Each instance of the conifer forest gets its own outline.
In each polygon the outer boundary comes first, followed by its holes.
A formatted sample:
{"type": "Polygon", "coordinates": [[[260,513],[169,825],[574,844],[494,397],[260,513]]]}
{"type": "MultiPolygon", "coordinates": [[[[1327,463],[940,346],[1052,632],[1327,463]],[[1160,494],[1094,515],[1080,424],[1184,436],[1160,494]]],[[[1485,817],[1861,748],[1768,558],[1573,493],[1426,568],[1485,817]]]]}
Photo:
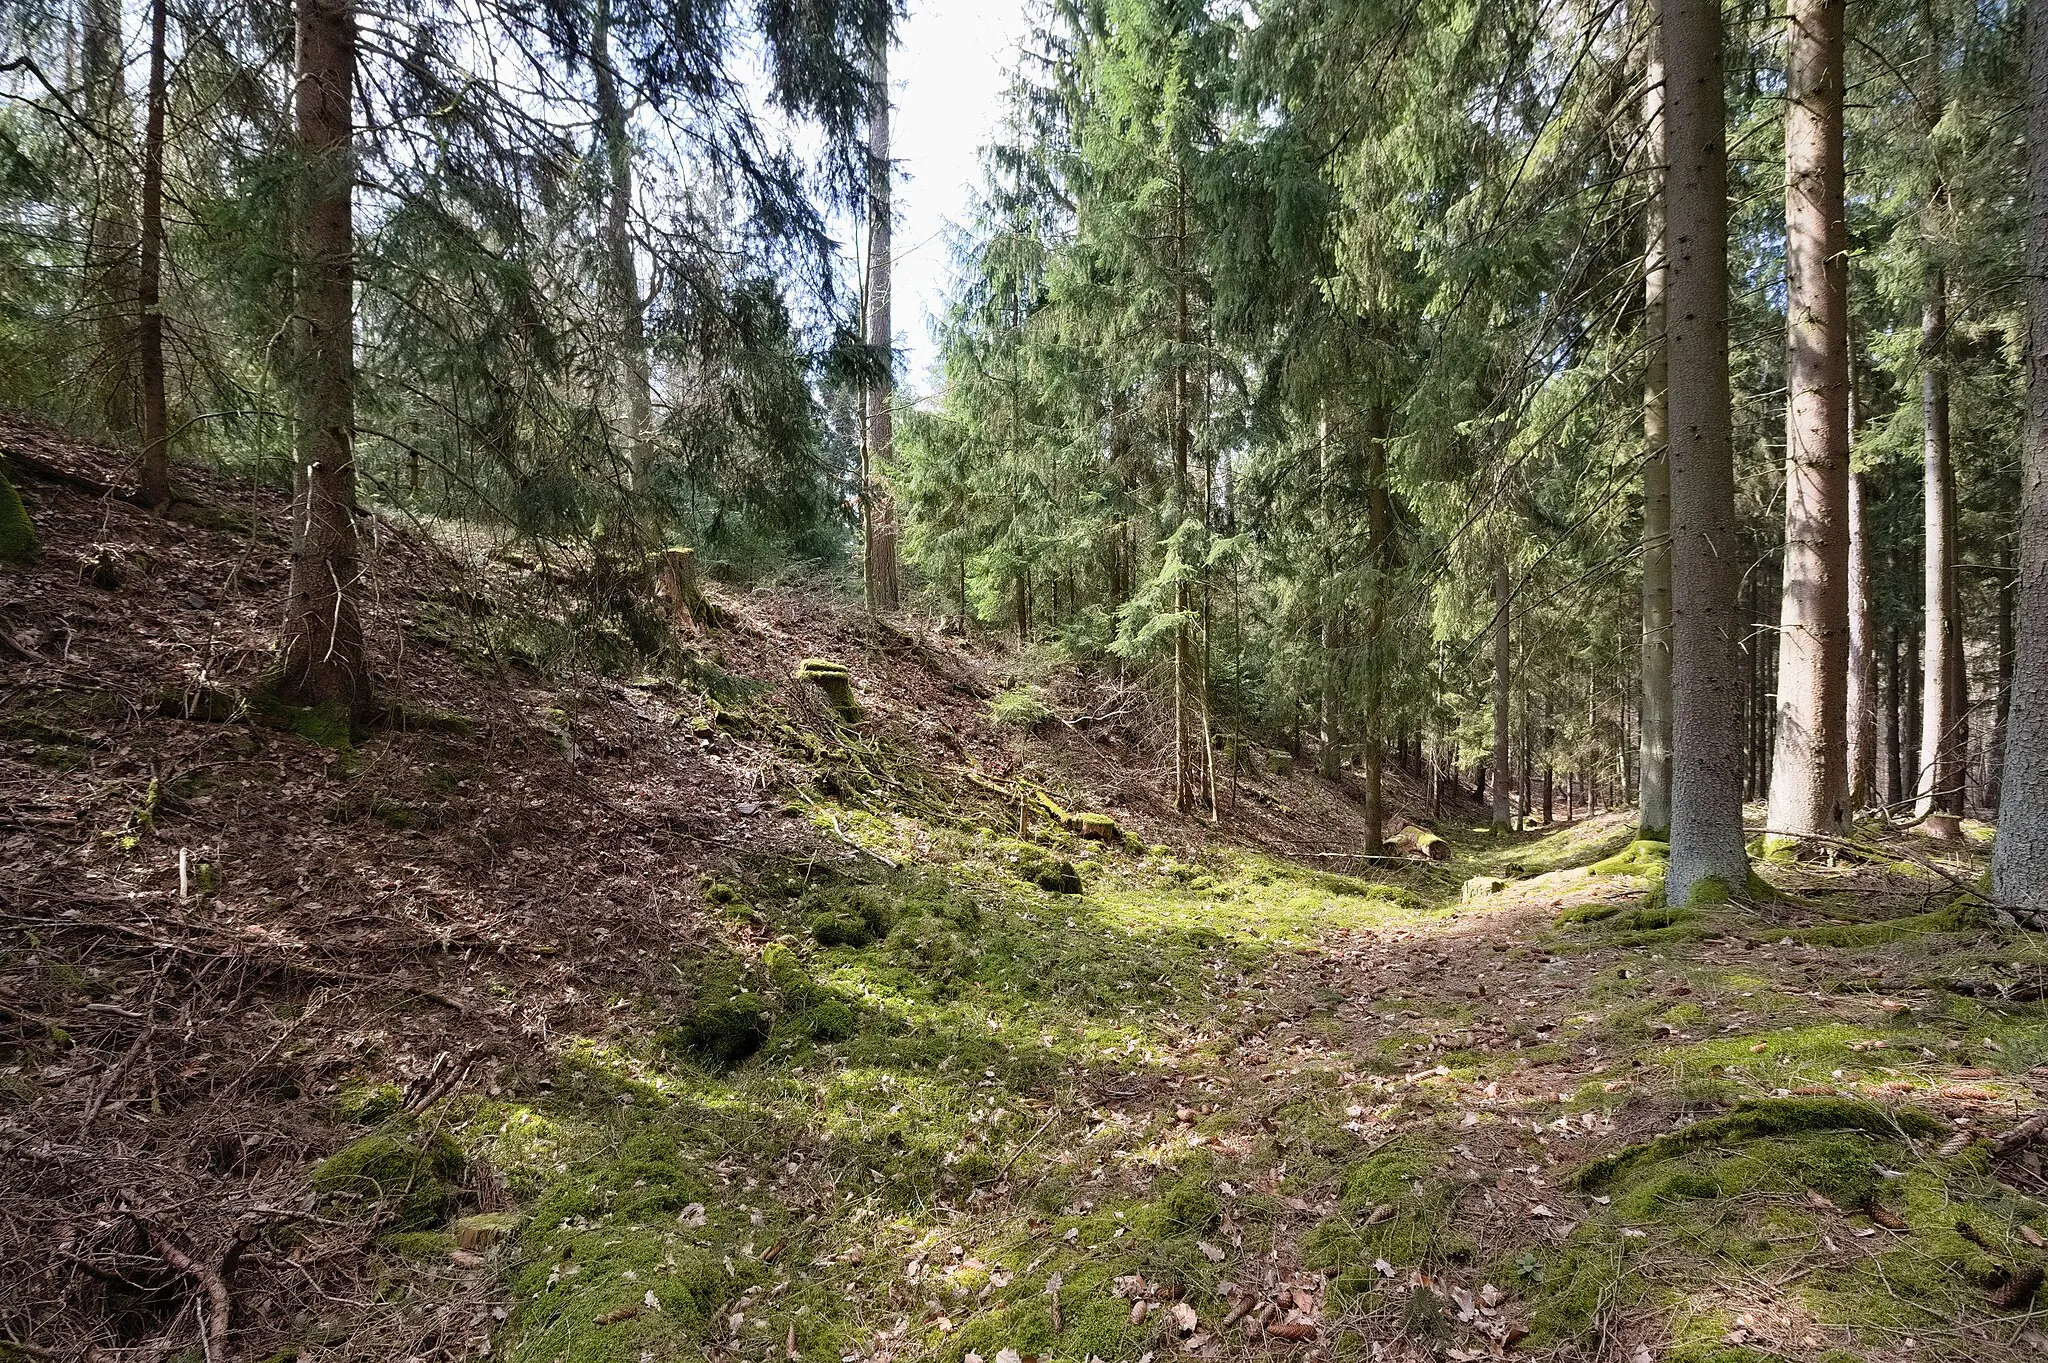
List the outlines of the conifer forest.
{"type": "Polygon", "coordinates": [[[0,0],[0,1363],[1477,1363],[2005,1363],[2048,1355],[2048,0],[988,0],[0,0]],[[985,123],[927,92],[997,52],[985,123]],[[932,133],[974,134],[970,181],[951,187],[932,133]]]}

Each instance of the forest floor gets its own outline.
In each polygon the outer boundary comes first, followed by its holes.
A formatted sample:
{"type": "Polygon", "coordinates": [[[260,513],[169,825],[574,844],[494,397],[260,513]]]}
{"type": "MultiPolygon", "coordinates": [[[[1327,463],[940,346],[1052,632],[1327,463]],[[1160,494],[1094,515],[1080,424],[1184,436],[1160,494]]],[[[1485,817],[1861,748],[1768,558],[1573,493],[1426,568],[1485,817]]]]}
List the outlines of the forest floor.
{"type": "Polygon", "coordinates": [[[123,476],[118,459],[23,422],[0,421],[44,549],[0,588],[0,1358],[714,1360],[718,1363],[1150,1363],[1175,1359],[2010,1359],[2048,1354],[2033,1298],[2048,1262],[2048,1192],[2027,1119],[2048,1102],[2048,949],[1970,906],[1986,830],[1957,848],[1893,834],[1831,864],[1775,864],[1741,901],[1682,911],[1657,905],[1658,858],[1617,813],[1503,838],[1448,817],[1449,861],[1362,862],[1351,794],[1302,771],[1241,776],[1219,827],[1162,807],[1156,742],[1130,689],[1048,670],[1038,680],[1059,715],[1034,736],[995,723],[991,705],[1034,668],[1012,651],[872,621],[818,584],[711,593],[726,618],[649,664],[579,604],[560,566],[497,557],[441,527],[375,526],[369,623],[387,715],[356,731],[263,703],[257,686],[286,571],[278,493],[188,473],[194,503],[159,521],[94,490],[123,476]],[[799,676],[808,656],[849,667],[858,718],[799,676]],[[1082,839],[1035,803],[1039,789],[1065,809],[1114,816],[1122,836],[1082,839]]]}

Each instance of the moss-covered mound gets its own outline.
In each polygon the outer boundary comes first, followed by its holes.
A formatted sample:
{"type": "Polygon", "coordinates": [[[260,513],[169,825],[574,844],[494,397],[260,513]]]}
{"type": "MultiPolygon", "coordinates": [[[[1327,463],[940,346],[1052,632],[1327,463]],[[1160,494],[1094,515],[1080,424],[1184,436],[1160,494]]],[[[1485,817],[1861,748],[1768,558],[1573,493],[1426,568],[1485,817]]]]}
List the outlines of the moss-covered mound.
{"type": "Polygon", "coordinates": [[[1998,1285],[2021,1279],[2044,1258],[2017,1229],[2041,1209],[1992,1178],[1974,1158],[1941,1159],[1923,1141],[1948,1129],[1926,1113],[1840,1098],[1792,1098],[1742,1103],[1726,1114],[1628,1148],[1586,1166],[1574,1181],[1601,1197],[1565,1243],[1494,1267],[1514,1279],[1531,1301],[1533,1344],[1550,1347],[1590,1337],[1608,1312],[1637,1305],[1690,1322],[1670,1357],[1724,1359],[1726,1324],[1697,1311],[1697,1287],[1744,1277],[1784,1282],[1805,1317],[1834,1331],[1896,1332],[1995,1303],[1998,1285]]]}
{"type": "Polygon", "coordinates": [[[315,1166],[311,1174],[311,1187],[327,1202],[364,1207],[391,1231],[428,1231],[440,1226],[456,1205],[458,1184],[465,1165],[461,1150],[445,1133],[414,1140],[387,1131],[358,1138],[315,1166]]]}
{"type": "Polygon", "coordinates": [[[714,1071],[728,1070],[750,1058],[766,1044],[772,1031],[773,1019],[766,1000],[758,993],[747,990],[743,985],[736,984],[722,988],[716,987],[675,1026],[661,1034],[665,1049],[684,1053],[714,1071]]]}
{"type": "Polygon", "coordinates": [[[1662,875],[1669,859],[1669,845],[1665,842],[1639,839],[1614,855],[1593,863],[1589,869],[1596,875],[1633,875],[1657,877],[1662,875]]]}
{"type": "Polygon", "coordinates": [[[4,474],[0,472],[0,562],[25,562],[33,558],[39,547],[36,531],[18,494],[4,474]]]}
{"type": "Polygon", "coordinates": [[[814,938],[823,946],[864,947],[888,935],[900,913],[900,897],[886,885],[856,883],[816,888],[805,893],[798,902],[814,938]]]}
{"type": "Polygon", "coordinates": [[[1860,1131],[1890,1138],[1931,1136],[1946,1131],[1941,1121],[1913,1107],[1886,1108],[1870,1102],[1838,1097],[1795,1097],[1741,1102],[1727,1113],[1654,1138],[1591,1163],[1580,1170],[1574,1180],[1581,1189],[1599,1193],[1641,1167],[1693,1152],[1762,1138],[1818,1132],[1860,1131]]]}
{"type": "Polygon", "coordinates": [[[1034,850],[1020,854],[1013,865],[1019,878],[1050,893],[1076,895],[1082,893],[1083,885],[1079,870],[1069,861],[1034,850]]]}

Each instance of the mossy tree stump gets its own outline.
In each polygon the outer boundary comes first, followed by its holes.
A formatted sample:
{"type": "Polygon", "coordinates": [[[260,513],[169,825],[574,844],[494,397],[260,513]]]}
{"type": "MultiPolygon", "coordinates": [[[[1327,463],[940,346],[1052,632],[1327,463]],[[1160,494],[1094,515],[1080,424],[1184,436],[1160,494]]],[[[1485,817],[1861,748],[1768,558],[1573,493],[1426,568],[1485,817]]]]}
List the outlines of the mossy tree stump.
{"type": "Polygon", "coordinates": [[[861,712],[853,691],[850,671],[842,664],[825,659],[811,658],[802,661],[797,670],[798,679],[809,682],[820,690],[840,717],[849,721],[858,720],[861,712]]]}

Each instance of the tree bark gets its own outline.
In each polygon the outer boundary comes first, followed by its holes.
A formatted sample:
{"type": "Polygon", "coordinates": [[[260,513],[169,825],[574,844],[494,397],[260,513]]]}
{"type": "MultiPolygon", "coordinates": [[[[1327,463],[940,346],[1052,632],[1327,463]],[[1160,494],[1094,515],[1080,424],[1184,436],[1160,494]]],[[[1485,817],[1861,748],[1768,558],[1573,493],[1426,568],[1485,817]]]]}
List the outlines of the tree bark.
{"type": "Polygon", "coordinates": [[[1510,669],[1511,659],[1510,614],[1512,586],[1505,545],[1496,548],[1494,643],[1493,709],[1494,715],[1492,774],[1493,778],[1492,829],[1497,835],[1511,829],[1510,736],[1510,669]]]}
{"type": "Polygon", "coordinates": [[[1367,631],[1364,772],[1368,825],[1366,854],[1376,856],[1383,851],[1383,829],[1386,815],[1382,773],[1386,723],[1385,704],[1385,611],[1394,563],[1392,507],[1387,478],[1386,451],[1390,419],[1385,409],[1376,405],[1371,409],[1366,432],[1368,530],[1374,566],[1367,631]]]}
{"type": "Polygon", "coordinates": [[[1667,297],[1665,78],[1660,0],[1651,0],[1651,29],[1644,109],[1646,153],[1651,167],[1645,253],[1644,502],[1643,525],[1639,838],[1659,840],[1669,837],[1672,725],[1671,615],[1672,593],[1670,474],[1668,446],[1666,319],[1667,297]]]}
{"type": "Polygon", "coordinates": [[[139,413],[134,322],[138,290],[133,166],[127,157],[134,133],[123,68],[122,7],[118,0],[85,0],[81,11],[80,74],[90,118],[97,126],[91,208],[85,246],[85,295],[88,315],[95,319],[97,335],[96,384],[102,418],[109,432],[124,441],[137,434],[139,413]]]}
{"type": "Polygon", "coordinates": [[[634,183],[630,132],[611,52],[610,35],[613,19],[612,0],[598,0],[593,21],[591,44],[591,74],[598,117],[598,134],[606,167],[606,214],[603,232],[611,307],[619,328],[619,370],[625,408],[625,441],[630,482],[636,490],[646,491],[651,474],[651,367],[645,331],[645,303],[638,280],[631,229],[634,183]]]}
{"type": "Polygon", "coordinates": [[[138,288],[138,355],[141,390],[142,464],[136,500],[156,511],[167,510],[171,502],[163,320],[161,308],[161,267],[164,237],[162,206],[166,103],[166,0],[152,0],[150,7],[150,40],[142,172],[138,288]]]}
{"type": "Polygon", "coordinates": [[[339,706],[355,714],[367,708],[372,694],[357,602],[360,584],[355,523],[352,206],[355,23],[351,0],[298,0],[296,12],[297,74],[294,117],[303,167],[299,205],[296,363],[298,416],[292,569],[276,691],[298,704],[339,706]]]}
{"type": "Polygon", "coordinates": [[[2028,396],[2020,469],[2020,512],[2013,681],[2005,726],[2005,753],[1992,872],[1994,894],[2030,927],[2048,926],[2048,16],[2040,3],[2031,3],[2026,12],[2028,201],[2027,269],[2029,312],[2027,364],[2028,396]]]}
{"type": "Polygon", "coordinates": [[[1847,257],[1843,194],[1843,0],[1793,0],[1788,15],[1789,60],[1786,117],[1787,387],[1786,532],[1778,642],[1777,722],[1766,826],[1776,838],[1838,835],[1845,821],[1845,709],[1848,678],[1848,472],[1847,257]]]}
{"type": "Polygon", "coordinates": [[[1852,468],[1849,474],[1849,651],[1846,723],[1848,742],[1847,786],[1849,812],[1866,809],[1877,803],[1878,743],[1878,668],[1875,609],[1868,529],[1868,479],[1852,468]]]}
{"type": "Polygon", "coordinates": [[[1901,683],[1902,667],[1899,631],[1894,627],[1887,632],[1887,651],[1885,671],[1883,767],[1885,780],[1884,800],[1888,809],[1901,805],[1905,799],[1905,787],[1902,772],[1902,708],[1904,701],[1901,683]]]}
{"type": "Polygon", "coordinates": [[[2016,629],[2016,586],[2012,546],[2007,542],[1999,548],[1995,647],[1996,651],[1997,681],[1992,731],[1986,754],[1985,805],[1995,813],[2002,802],[2004,761],[2007,744],[2007,729],[2014,676],[2014,656],[2016,629]]]}
{"type": "Polygon", "coordinates": [[[1916,812],[1929,836],[1952,840],[1961,837],[1962,759],[1959,742],[1963,699],[1958,688],[1961,635],[1955,572],[1954,480],[1951,458],[1946,360],[1946,274],[1938,268],[1930,273],[1922,317],[1922,396],[1924,485],[1923,670],[1916,812]]]}
{"type": "Polygon", "coordinates": [[[1668,397],[1672,507],[1674,724],[1671,850],[1666,892],[1681,906],[1698,894],[1743,892],[1748,869],[1742,823],[1741,681],[1737,651],[1736,541],[1728,352],[1726,119],[1719,0],[1667,0],[1665,11],[1668,272],[1667,349],[1672,379],[1668,397]]]}
{"type": "Polygon", "coordinates": [[[868,249],[864,321],[867,343],[887,370],[865,395],[866,444],[869,464],[864,496],[867,505],[866,570],[868,600],[872,611],[894,611],[900,606],[900,570],[896,514],[885,476],[893,457],[892,180],[887,35],[881,37],[874,52],[869,120],[867,223],[868,249]]]}
{"type": "MultiPolygon", "coordinates": [[[[1336,522],[1333,457],[1326,414],[1318,414],[1318,495],[1322,542],[1322,577],[1318,587],[1319,667],[1317,713],[1318,741],[1318,772],[1326,779],[1337,779],[1340,766],[1337,665],[1338,651],[1337,563],[1335,554],[1336,522]]],[[[1368,848],[1368,856],[1377,850],[1368,848]]]]}

